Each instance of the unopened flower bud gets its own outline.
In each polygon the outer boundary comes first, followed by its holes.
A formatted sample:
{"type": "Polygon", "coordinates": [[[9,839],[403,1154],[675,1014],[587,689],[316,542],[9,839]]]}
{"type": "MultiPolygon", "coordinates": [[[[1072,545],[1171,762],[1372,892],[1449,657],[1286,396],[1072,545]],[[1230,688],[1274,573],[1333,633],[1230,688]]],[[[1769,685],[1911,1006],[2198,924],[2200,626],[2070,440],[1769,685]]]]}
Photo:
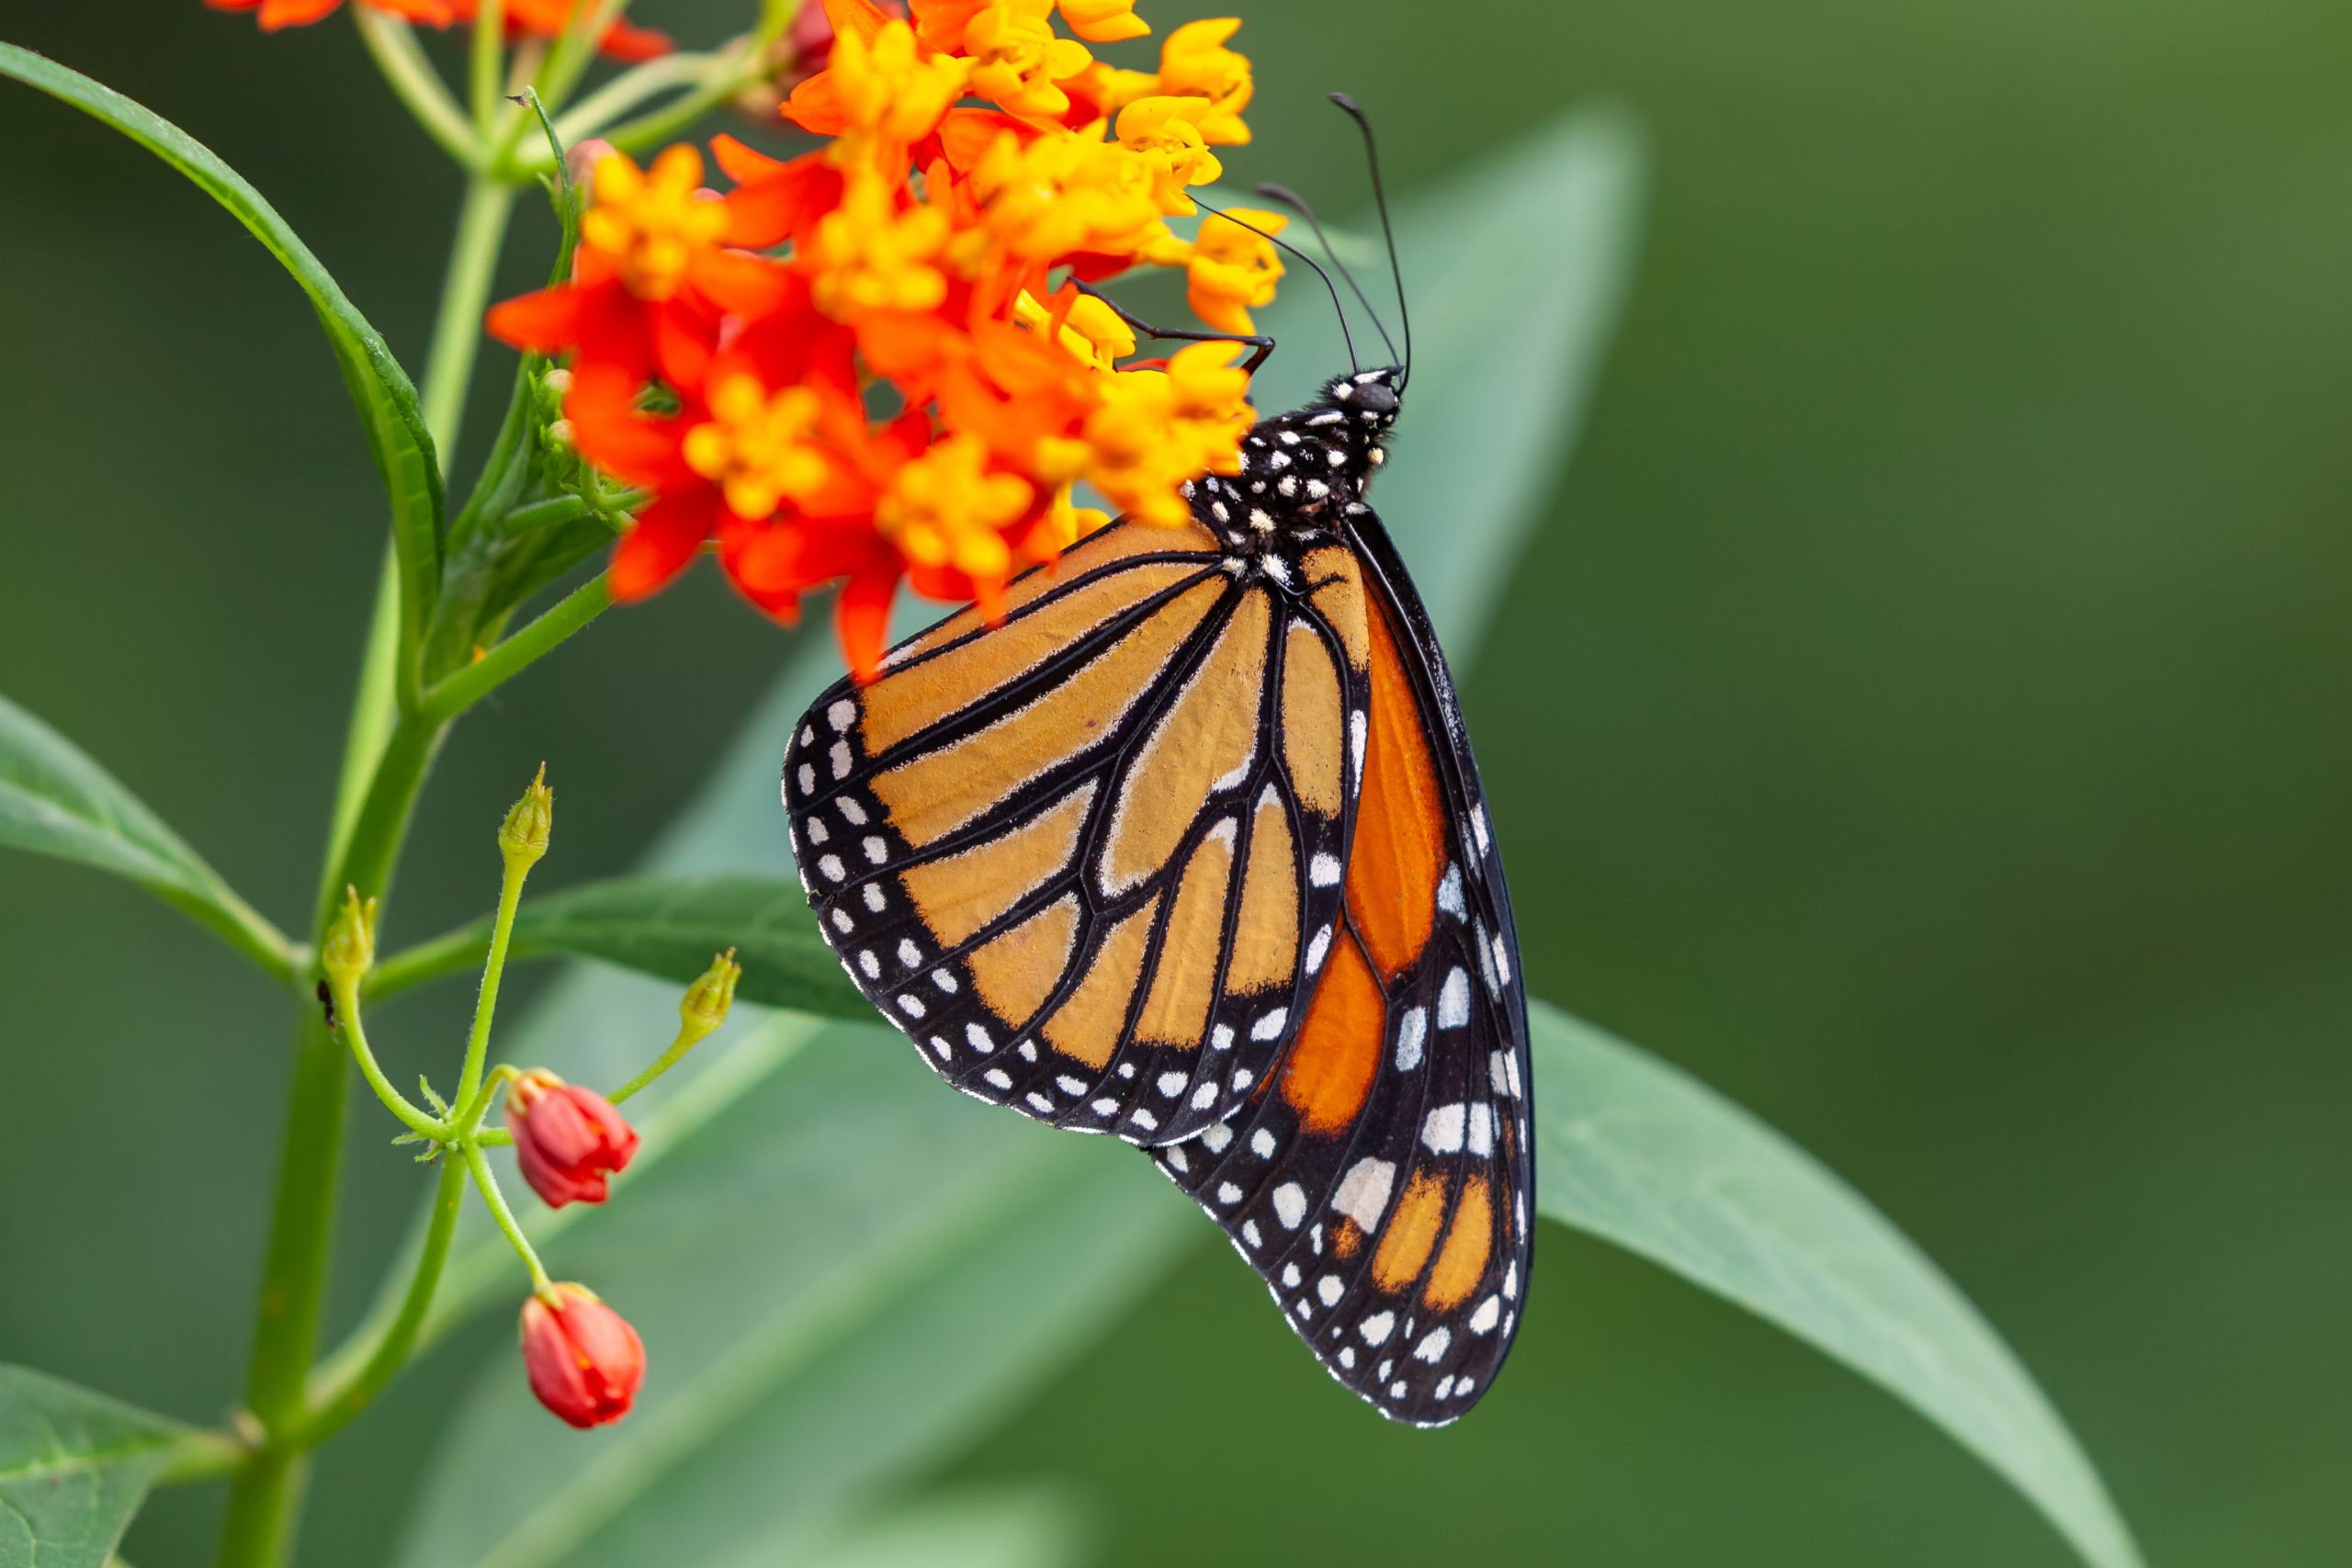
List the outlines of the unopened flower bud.
{"type": "Polygon", "coordinates": [[[711,1034],[723,1024],[730,1008],[742,967],[734,960],[734,948],[715,957],[711,965],[691,984],[681,1001],[681,1044],[691,1043],[711,1034]]]}
{"type": "Polygon", "coordinates": [[[613,1104],[594,1091],[569,1083],[546,1069],[532,1069],[517,1077],[504,1100],[504,1119],[513,1136],[518,1165],[526,1182],[548,1206],[559,1208],[574,1201],[604,1202],[608,1195],[608,1175],[623,1170],[639,1147],[639,1136],[613,1104]]]}
{"type": "Polygon", "coordinates": [[[594,201],[594,174],[605,159],[617,151],[610,141],[601,138],[591,138],[577,142],[568,149],[565,160],[580,205],[583,209],[594,201]]]}
{"type": "Polygon", "coordinates": [[[569,369],[560,367],[547,370],[540,378],[540,384],[552,398],[559,400],[567,395],[572,384],[573,377],[569,369]]]}
{"type": "Polygon", "coordinates": [[[542,857],[547,851],[551,826],[552,792],[545,781],[545,766],[543,762],[532,784],[507,814],[499,834],[500,850],[509,863],[527,867],[542,857]]]}
{"type": "Polygon", "coordinates": [[[375,949],[374,935],[378,902],[373,898],[361,901],[355,887],[347,886],[345,900],[329,928],[321,953],[321,964],[331,982],[356,983],[373,964],[375,949]]]}
{"type": "Polygon", "coordinates": [[[535,1295],[524,1305],[521,1316],[521,1348],[532,1393],[547,1409],[574,1427],[586,1428],[617,1420],[630,1409],[644,1376],[643,1341],[628,1323],[582,1286],[562,1282],[535,1295]]]}

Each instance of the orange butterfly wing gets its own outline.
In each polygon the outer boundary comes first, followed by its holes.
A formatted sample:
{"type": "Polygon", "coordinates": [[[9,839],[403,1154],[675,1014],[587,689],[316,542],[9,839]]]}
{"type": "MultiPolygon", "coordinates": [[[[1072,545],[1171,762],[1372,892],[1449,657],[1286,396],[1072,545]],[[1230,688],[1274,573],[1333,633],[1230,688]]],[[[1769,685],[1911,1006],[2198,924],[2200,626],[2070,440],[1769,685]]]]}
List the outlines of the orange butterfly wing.
{"type": "Polygon", "coordinates": [[[1307,1010],[1269,1089],[1242,1115],[1187,1143],[1154,1151],[1156,1161],[1216,1220],[1267,1283],[1286,1319],[1336,1377],[1391,1417],[1433,1426],[1460,1416],[1488,1387],[1516,1332],[1531,1263],[1532,1182],[1525,1018],[1508,899],[1449,678],[1402,567],[1368,511],[1359,513],[1346,567],[1363,588],[1367,634],[1361,654],[1370,720],[1344,882],[1345,897],[1307,1010]]]}

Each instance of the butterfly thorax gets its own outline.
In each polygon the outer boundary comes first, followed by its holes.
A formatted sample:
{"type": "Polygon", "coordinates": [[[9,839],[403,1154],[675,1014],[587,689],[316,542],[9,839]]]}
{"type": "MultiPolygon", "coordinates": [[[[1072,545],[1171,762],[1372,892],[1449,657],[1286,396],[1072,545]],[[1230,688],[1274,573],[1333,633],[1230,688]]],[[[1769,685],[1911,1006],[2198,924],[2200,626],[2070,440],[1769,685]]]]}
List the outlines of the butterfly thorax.
{"type": "Polygon", "coordinates": [[[1385,444],[1398,412],[1402,372],[1393,367],[1336,378],[1306,407],[1261,421],[1242,442],[1239,473],[1208,475],[1186,487],[1197,519],[1214,531],[1237,571],[1261,573],[1287,588],[1297,583],[1296,567],[1305,551],[1337,536],[1340,518],[1363,510],[1364,493],[1385,456],[1385,444]]]}

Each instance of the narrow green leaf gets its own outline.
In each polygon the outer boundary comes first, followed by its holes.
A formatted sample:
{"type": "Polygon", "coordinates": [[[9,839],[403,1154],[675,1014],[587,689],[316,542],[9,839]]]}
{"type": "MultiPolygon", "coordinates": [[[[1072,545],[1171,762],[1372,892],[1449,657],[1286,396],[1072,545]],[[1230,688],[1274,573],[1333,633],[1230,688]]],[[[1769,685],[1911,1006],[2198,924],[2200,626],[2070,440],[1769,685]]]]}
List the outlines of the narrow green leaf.
{"type": "Polygon", "coordinates": [[[389,499],[403,580],[404,649],[418,647],[438,582],[443,491],[439,470],[411,381],[379,333],[353,305],[311,251],[254,187],[206,147],[144,107],[94,80],[19,46],[0,42],[0,73],[24,82],[107,123],[162,158],[230,211],[285,268],[311,299],[359,413],[389,499]]]}
{"type": "MultiPolygon", "coordinates": [[[[684,985],[705,972],[716,953],[733,946],[744,969],[736,995],[744,1002],[837,1018],[869,1020],[873,1010],[844,975],[816,928],[814,914],[797,881],[751,876],[645,875],[587,885],[525,903],[515,920],[510,950],[512,958],[582,956],[684,985]]],[[[413,953],[392,955],[371,981],[376,994],[390,994],[428,976],[478,969],[488,953],[489,924],[485,919],[435,940],[413,953]]]]}
{"type": "Polygon", "coordinates": [[[780,1562],[802,1562],[811,1568],[1071,1568],[1088,1558],[1086,1512],[1062,1495],[1046,1489],[1021,1492],[960,1493],[926,1501],[889,1516],[803,1543],[788,1541],[729,1563],[725,1568],[764,1568],[780,1562]]]}
{"type": "Polygon", "coordinates": [[[93,865],[140,883],[220,934],[275,975],[288,972],[286,939],[232,892],[206,863],[107,772],[58,732],[5,697],[0,697],[0,845],[93,865]]]}
{"type": "Polygon", "coordinates": [[[1807,1341],[1910,1404],[2016,1485],[2095,1568],[2139,1568],[2141,1558],[2098,1476],[2055,1410],[1995,1330],[1931,1260],[1861,1196],[1769,1126],[1676,1068],[1547,1004],[1531,1008],[1540,1212],[1653,1260],[1807,1341]]]}
{"type": "Polygon", "coordinates": [[[0,1364],[0,1568],[103,1568],[154,1479],[191,1435],[189,1429],[102,1395],[28,1369],[0,1364]]]}

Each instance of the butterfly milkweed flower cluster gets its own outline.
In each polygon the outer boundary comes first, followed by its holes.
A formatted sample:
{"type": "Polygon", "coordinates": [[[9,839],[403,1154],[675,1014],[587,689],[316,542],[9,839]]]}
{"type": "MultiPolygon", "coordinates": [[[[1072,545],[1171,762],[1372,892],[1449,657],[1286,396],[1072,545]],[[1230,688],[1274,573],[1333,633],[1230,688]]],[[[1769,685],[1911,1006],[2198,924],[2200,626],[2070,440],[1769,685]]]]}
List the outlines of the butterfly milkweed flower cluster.
{"type": "MultiPolygon", "coordinates": [[[[258,25],[265,30],[315,24],[341,8],[344,0],[205,0],[211,8],[232,12],[256,12],[258,25]]],[[[563,32],[575,11],[594,0],[504,0],[503,15],[508,33],[552,39],[563,32]]],[[[479,0],[353,0],[356,5],[409,21],[443,28],[474,21],[479,0]]],[[[618,60],[640,62],[670,52],[672,40],[659,32],[616,20],[606,25],[598,40],[603,53],[618,60]]]]}
{"type": "Polygon", "coordinates": [[[854,671],[876,671],[897,586],[993,612],[1008,578],[1108,521],[1075,498],[1080,483],[1141,524],[1179,525],[1191,515],[1182,487],[1207,472],[1238,472],[1240,442],[1253,423],[1239,342],[1193,342],[1163,360],[1137,360],[1136,331],[1089,287],[1143,267],[1182,269],[1193,311],[1216,333],[1247,335],[1283,271],[1268,239],[1283,220],[1256,210],[1205,217],[1189,239],[1169,222],[1201,215],[1190,190],[1221,176],[1217,148],[1247,141],[1250,62],[1227,46],[1238,20],[1194,20],[1160,39],[1156,71],[1114,67],[1094,50],[1150,32],[1128,0],[914,0],[902,17],[866,0],[823,0],[834,38],[823,70],[798,83],[781,113],[820,144],[782,161],[723,135],[710,148],[730,188],[710,190],[701,151],[673,144],[642,165],[615,152],[595,162],[571,276],[560,285],[493,307],[488,328],[513,346],[571,356],[563,413],[582,458],[647,494],[609,567],[615,598],[650,595],[711,546],[727,577],[762,611],[788,619],[811,587],[839,581],[839,634],[854,671]]]}

